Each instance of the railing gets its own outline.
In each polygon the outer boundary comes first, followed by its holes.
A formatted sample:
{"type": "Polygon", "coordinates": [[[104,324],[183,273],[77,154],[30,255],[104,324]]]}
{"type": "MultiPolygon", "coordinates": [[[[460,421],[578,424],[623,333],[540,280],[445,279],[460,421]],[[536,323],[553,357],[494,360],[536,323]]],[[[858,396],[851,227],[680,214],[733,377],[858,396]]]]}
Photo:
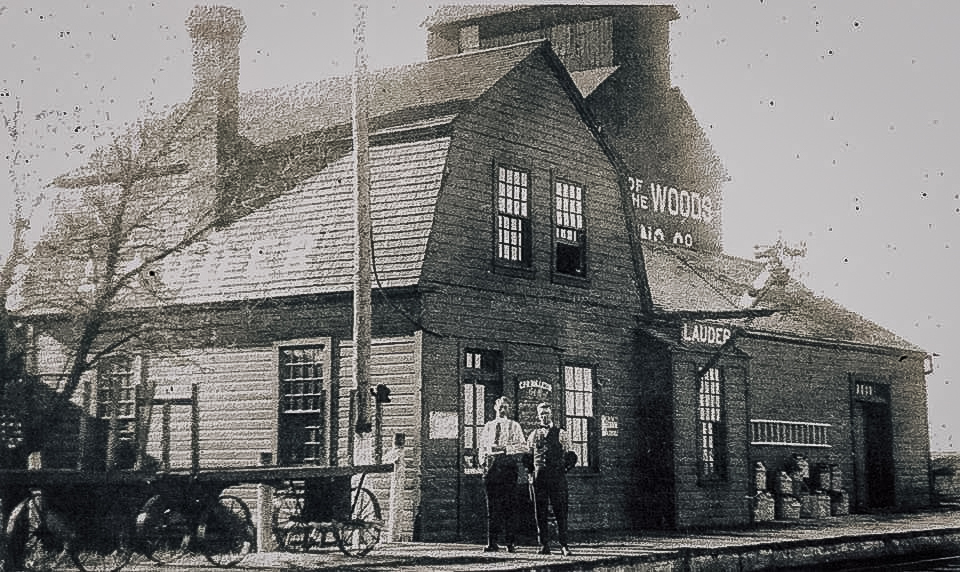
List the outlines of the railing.
{"type": "Polygon", "coordinates": [[[750,421],[751,435],[751,445],[770,445],[820,447],[830,447],[828,436],[828,430],[832,425],[824,423],[803,422],[758,419],[750,421]]]}

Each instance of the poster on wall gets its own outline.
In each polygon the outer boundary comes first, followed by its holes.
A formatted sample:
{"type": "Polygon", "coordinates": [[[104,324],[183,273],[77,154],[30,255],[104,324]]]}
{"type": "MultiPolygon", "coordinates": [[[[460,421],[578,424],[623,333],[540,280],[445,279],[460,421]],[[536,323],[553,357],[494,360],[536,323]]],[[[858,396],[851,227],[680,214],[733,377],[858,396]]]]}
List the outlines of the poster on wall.
{"type": "Polygon", "coordinates": [[[456,439],[458,436],[458,414],[454,411],[431,411],[429,417],[429,435],[430,439],[456,439]]]}
{"type": "Polygon", "coordinates": [[[517,419],[526,432],[537,426],[539,422],[536,409],[539,403],[546,402],[553,404],[552,396],[555,382],[547,377],[538,375],[521,375],[516,378],[517,390],[517,419]]]}

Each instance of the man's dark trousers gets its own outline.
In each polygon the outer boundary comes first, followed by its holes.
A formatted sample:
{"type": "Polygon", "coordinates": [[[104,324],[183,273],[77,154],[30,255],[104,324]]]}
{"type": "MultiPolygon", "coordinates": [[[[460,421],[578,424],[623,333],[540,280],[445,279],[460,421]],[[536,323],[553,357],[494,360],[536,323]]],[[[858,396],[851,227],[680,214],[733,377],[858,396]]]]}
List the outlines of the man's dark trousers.
{"type": "Polygon", "coordinates": [[[543,548],[549,545],[548,513],[548,502],[552,507],[557,524],[559,545],[567,546],[568,493],[566,475],[562,468],[544,467],[536,470],[534,480],[534,499],[539,543],[543,548]]]}
{"type": "Polygon", "coordinates": [[[509,546],[515,544],[516,517],[515,519],[516,502],[515,502],[518,471],[516,460],[512,456],[504,455],[498,455],[492,459],[492,464],[484,476],[488,518],[488,545],[493,546],[497,545],[500,533],[504,533],[504,542],[509,546]]]}

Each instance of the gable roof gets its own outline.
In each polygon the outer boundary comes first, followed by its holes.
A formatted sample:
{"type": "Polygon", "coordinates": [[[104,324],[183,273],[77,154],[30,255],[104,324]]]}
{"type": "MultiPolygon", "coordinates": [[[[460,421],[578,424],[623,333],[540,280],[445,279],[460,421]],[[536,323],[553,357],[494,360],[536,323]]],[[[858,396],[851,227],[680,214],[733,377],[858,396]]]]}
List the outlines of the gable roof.
{"type": "MultiPolygon", "coordinates": [[[[735,312],[744,308],[740,303],[741,297],[748,292],[765,267],[761,263],[727,255],[693,251],[644,240],[644,260],[655,311],[661,313],[708,313],[735,312]]],[[[886,329],[843,307],[834,301],[816,294],[793,278],[785,286],[768,287],[758,299],[756,308],[776,310],[770,315],[730,320],[748,331],[778,335],[883,347],[916,352],[926,351],[886,329]]]]}
{"type": "MultiPolygon", "coordinates": [[[[378,125],[374,121],[373,128],[391,126],[441,114],[456,114],[463,110],[463,104],[473,101],[488,90],[519,63],[546,44],[542,39],[503,47],[471,52],[373,72],[365,83],[370,117],[385,119],[378,125]]],[[[299,134],[313,132],[351,123],[351,77],[337,77],[318,82],[298,85],[294,87],[252,91],[240,95],[240,134],[257,144],[263,144],[299,134]]]]}
{"type": "MultiPolygon", "coordinates": [[[[352,167],[349,156],[351,99],[349,78],[336,78],[290,90],[267,90],[243,95],[241,132],[249,138],[241,158],[259,169],[246,179],[259,193],[244,215],[213,231],[189,248],[157,265],[163,284],[173,291],[169,301],[179,304],[343,291],[352,288],[352,167]],[[266,178],[286,177],[281,185],[266,178]],[[271,184],[276,192],[262,190],[271,184]],[[283,166],[271,169],[270,161],[283,166]]],[[[448,124],[516,66],[535,53],[550,54],[547,42],[535,41],[466,54],[375,72],[368,83],[372,137],[388,135],[371,141],[372,203],[377,277],[383,287],[414,285],[419,275],[446,158],[449,130],[431,128],[448,124]]],[[[190,199],[189,172],[176,178],[162,177],[167,194],[190,199]]],[[[159,300],[132,292],[120,296],[121,307],[155,306],[159,300]]],[[[30,313],[46,313],[52,309],[35,302],[30,313]]]]}

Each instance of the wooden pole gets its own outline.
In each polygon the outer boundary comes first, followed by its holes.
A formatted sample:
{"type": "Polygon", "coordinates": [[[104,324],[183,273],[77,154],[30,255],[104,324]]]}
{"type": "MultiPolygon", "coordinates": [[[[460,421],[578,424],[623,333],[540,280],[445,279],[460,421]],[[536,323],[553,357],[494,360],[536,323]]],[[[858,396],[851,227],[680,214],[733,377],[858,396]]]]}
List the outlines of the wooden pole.
{"type": "Polygon", "coordinates": [[[403,497],[405,474],[405,433],[396,433],[394,437],[394,448],[392,452],[394,468],[391,474],[388,518],[387,523],[387,542],[399,542],[399,532],[397,525],[400,510],[403,505],[403,497]]]}
{"type": "Polygon", "coordinates": [[[161,423],[161,469],[168,472],[170,468],[170,453],[171,437],[170,433],[171,413],[172,402],[167,401],[162,404],[161,423]]]}
{"type": "MultiPolygon", "coordinates": [[[[269,484],[261,482],[257,486],[257,547],[260,552],[272,551],[277,548],[272,529],[274,510],[273,502],[274,498],[274,487],[269,484]]],[[[270,452],[261,452],[259,462],[260,466],[268,466],[272,464],[272,457],[270,452]]]]}
{"type": "Polygon", "coordinates": [[[359,3],[355,5],[356,21],[354,42],[355,52],[355,69],[352,82],[352,102],[353,154],[355,173],[355,237],[354,260],[355,264],[354,283],[354,341],[353,370],[357,409],[355,429],[358,434],[370,433],[371,429],[369,406],[369,383],[372,328],[371,323],[372,306],[371,291],[371,258],[372,232],[370,214],[370,190],[367,101],[365,86],[366,65],[365,42],[365,26],[366,6],[359,3]]]}
{"type": "Polygon", "coordinates": [[[92,390],[90,381],[87,379],[83,381],[83,386],[81,400],[81,410],[79,426],[77,466],[77,470],[85,470],[87,460],[90,419],[91,415],[95,416],[97,411],[91,412],[91,394],[92,390]]]}
{"type": "Polygon", "coordinates": [[[191,469],[194,475],[199,474],[200,464],[200,435],[199,430],[200,420],[199,397],[199,384],[195,382],[191,388],[191,469]]]}
{"type": "Polygon", "coordinates": [[[108,424],[108,431],[106,449],[106,459],[105,463],[107,471],[112,470],[116,467],[116,456],[118,444],[119,432],[119,395],[121,387],[121,375],[111,374],[110,379],[111,394],[110,395],[110,416],[108,424]]]}

